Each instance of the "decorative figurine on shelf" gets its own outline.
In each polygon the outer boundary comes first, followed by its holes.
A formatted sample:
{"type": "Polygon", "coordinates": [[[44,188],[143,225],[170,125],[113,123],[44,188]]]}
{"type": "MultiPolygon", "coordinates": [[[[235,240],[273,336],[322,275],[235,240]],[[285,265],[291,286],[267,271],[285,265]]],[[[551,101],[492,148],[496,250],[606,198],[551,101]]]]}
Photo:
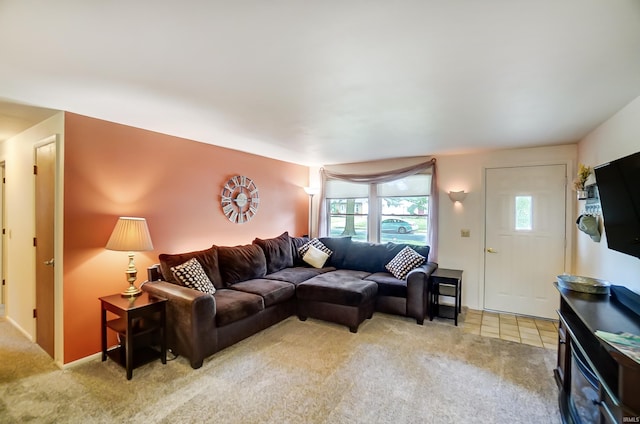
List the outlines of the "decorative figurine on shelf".
{"type": "Polygon", "coordinates": [[[585,188],[585,184],[593,169],[592,167],[584,165],[585,164],[580,163],[577,175],[573,182],[574,189],[576,190],[577,194],[579,200],[585,200],[588,196],[587,190],[585,188]]]}

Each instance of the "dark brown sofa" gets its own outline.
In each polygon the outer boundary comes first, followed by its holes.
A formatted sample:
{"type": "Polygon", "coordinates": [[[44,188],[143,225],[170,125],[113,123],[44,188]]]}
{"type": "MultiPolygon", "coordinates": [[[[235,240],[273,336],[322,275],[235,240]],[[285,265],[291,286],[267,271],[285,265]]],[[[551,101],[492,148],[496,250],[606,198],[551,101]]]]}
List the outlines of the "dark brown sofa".
{"type": "MultiPolygon", "coordinates": [[[[297,249],[309,240],[302,237],[291,237],[286,233],[272,239],[257,239],[250,245],[228,247],[214,245],[208,249],[185,253],[160,255],[160,264],[149,268],[149,280],[142,286],[143,290],[167,299],[167,343],[174,353],[187,357],[193,368],[199,368],[206,357],[297,313],[301,320],[311,317],[346,325],[355,333],[360,323],[371,316],[374,310],[411,317],[420,325],[428,314],[428,283],[430,274],[437,268],[437,264],[428,262],[411,271],[405,280],[397,280],[384,267],[406,245],[393,243],[381,244],[352,242],[350,238],[320,238],[321,242],[333,252],[323,268],[314,268],[303,262],[297,249]],[[213,295],[182,286],[169,269],[192,258],[196,258],[217,290],[213,295]]],[[[418,253],[428,258],[429,246],[413,247],[418,253]]]]}

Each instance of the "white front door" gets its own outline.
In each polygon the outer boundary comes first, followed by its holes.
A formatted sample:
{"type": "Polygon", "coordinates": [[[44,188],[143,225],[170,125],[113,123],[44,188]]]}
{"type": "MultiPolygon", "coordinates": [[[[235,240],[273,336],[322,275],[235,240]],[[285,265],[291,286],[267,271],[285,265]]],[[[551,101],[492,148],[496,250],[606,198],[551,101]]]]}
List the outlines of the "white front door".
{"type": "Polygon", "coordinates": [[[566,165],[548,165],[486,169],[485,297],[484,302],[485,309],[549,318],[557,318],[556,310],[559,306],[559,294],[552,284],[558,274],[563,273],[565,264],[566,165]]]}

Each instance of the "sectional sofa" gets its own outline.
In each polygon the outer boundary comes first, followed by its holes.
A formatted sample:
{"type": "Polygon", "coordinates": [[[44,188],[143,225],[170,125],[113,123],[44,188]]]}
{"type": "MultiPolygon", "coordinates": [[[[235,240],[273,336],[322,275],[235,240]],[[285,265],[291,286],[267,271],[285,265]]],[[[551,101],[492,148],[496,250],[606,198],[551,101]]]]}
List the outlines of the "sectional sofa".
{"type": "Polygon", "coordinates": [[[193,368],[199,368],[206,357],[295,314],[303,321],[310,317],[345,325],[355,334],[360,324],[376,311],[412,317],[421,325],[428,312],[429,277],[437,267],[436,263],[428,262],[429,246],[410,246],[392,243],[381,244],[357,242],[347,238],[323,238],[310,240],[305,237],[290,237],[286,232],[272,239],[255,239],[252,244],[240,246],[212,246],[208,249],[178,254],[160,254],[160,263],[148,269],[148,280],[142,287],[145,291],[167,299],[167,343],[174,353],[187,357],[193,368]]]}

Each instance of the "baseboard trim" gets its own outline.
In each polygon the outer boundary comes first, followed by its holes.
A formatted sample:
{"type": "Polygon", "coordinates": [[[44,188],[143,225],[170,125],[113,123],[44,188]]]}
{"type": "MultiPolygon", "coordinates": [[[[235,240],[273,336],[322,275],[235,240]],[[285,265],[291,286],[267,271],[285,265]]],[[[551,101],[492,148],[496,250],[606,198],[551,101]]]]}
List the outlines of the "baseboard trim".
{"type": "Polygon", "coordinates": [[[97,352],[97,353],[87,356],[71,362],[64,364],[62,364],[61,368],[64,369],[68,369],[80,365],[99,359],[101,359],[102,352],[97,352]]]}
{"type": "Polygon", "coordinates": [[[35,341],[32,335],[30,334],[25,330],[15,321],[10,317],[9,316],[5,316],[6,320],[15,328],[27,338],[30,342],[35,343],[35,341]]]}

